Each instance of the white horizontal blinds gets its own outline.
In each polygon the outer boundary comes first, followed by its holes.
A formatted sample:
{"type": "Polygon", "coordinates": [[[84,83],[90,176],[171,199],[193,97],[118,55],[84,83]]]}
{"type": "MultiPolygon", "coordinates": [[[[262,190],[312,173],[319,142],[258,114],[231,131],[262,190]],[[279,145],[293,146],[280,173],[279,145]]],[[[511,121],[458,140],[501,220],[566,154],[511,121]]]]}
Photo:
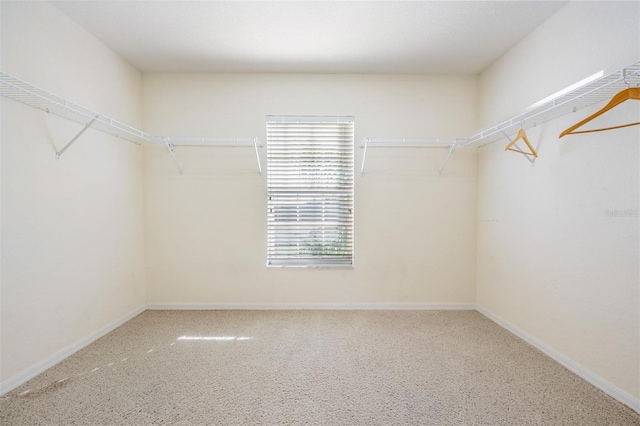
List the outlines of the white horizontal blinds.
{"type": "Polygon", "coordinates": [[[268,200],[268,264],[274,266],[339,266],[352,264],[353,240],[354,148],[354,129],[352,117],[311,117],[271,116],[267,118],[268,200]]]}

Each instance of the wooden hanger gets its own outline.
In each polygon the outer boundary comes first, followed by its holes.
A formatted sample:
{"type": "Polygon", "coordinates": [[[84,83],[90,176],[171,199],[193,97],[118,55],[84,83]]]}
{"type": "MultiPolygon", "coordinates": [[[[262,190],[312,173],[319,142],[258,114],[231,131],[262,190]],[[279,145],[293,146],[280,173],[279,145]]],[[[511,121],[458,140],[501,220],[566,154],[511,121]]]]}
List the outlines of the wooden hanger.
{"type": "Polygon", "coordinates": [[[607,105],[597,112],[565,130],[560,134],[559,138],[569,134],[576,134],[596,132],[628,127],[640,124],[640,122],[636,122],[632,123],[598,129],[579,131],[574,131],[578,128],[627,100],[633,99],[634,100],[640,100],[640,88],[636,87],[637,88],[627,88],[618,93],[611,99],[607,105]]]}
{"type": "Polygon", "coordinates": [[[507,151],[507,150],[516,152],[521,153],[527,155],[531,155],[537,159],[538,155],[535,149],[529,141],[525,132],[521,127],[516,136],[510,143],[505,146],[504,150],[507,151]],[[516,144],[521,138],[530,150],[530,152],[528,152],[517,149],[511,147],[516,144]]]}

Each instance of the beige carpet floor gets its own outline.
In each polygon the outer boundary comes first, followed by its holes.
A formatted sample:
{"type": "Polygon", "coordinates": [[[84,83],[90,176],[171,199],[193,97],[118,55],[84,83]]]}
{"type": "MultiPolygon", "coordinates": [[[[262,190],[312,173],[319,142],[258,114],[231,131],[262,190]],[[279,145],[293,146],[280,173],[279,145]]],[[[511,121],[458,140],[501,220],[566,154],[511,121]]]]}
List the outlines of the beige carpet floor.
{"type": "Polygon", "coordinates": [[[50,424],[109,425],[123,424],[238,425],[576,425],[640,425],[640,415],[611,398],[477,312],[469,311],[147,311],[29,382],[0,398],[0,425],[50,424]]]}

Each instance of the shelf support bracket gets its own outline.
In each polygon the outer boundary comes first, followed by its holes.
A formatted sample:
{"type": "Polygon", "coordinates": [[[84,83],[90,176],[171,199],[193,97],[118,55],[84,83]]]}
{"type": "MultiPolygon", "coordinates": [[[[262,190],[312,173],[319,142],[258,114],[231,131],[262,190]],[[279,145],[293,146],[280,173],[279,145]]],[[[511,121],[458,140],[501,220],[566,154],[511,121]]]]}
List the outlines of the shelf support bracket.
{"type": "Polygon", "coordinates": [[[253,137],[253,140],[256,157],[258,166],[258,171],[260,176],[262,175],[262,171],[259,154],[258,149],[258,142],[257,137],[253,137]]]}
{"type": "Polygon", "coordinates": [[[368,138],[365,138],[365,139],[362,146],[364,149],[363,155],[361,168],[360,175],[363,176],[365,165],[367,151],[368,143],[368,138]]]}
{"type": "Polygon", "coordinates": [[[169,143],[168,138],[164,137],[163,140],[172,158],[174,163],[178,169],[180,175],[183,175],[183,171],[175,156],[174,152],[174,148],[172,144],[169,143]]]}
{"type": "Polygon", "coordinates": [[[444,169],[447,163],[455,148],[456,144],[456,142],[455,142],[453,143],[452,143],[448,150],[448,152],[441,167],[438,172],[439,176],[441,177],[444,169]]]}
{"type": "Polygon", "coordinates": [[[56,153],[56,159],[59,160],[61,159],[61,155],[91,126],[96,121],[99,116],[100,115],[96,115],[96,117],[94,118],[88,123],[84,126],[85,127],[78,132],[61,150],[56,153]]]}

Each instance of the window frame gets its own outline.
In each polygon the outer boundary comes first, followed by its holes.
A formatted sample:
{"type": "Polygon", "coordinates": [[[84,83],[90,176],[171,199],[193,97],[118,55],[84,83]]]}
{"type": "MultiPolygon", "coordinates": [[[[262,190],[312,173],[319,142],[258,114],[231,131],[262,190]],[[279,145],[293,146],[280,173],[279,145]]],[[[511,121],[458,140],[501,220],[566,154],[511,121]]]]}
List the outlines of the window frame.
{"type": "Polygon", "coordinates": [[[355,189],[355,125],[353,116],[303,116],[269,115],[266,120],[267,160],[267,246],[266,261],[267,267],[324,268],[354,268],[354,241],[355,225],[354,221],[355,189]],[[299,154],[304,150],[306,156],[312,155],[311,161],[308,157],[291,157],[295,161],[290,164],[283,163],[282,159],[274,160],[274,152],[287,149],[291,142],[299,142],[291,145],[299,154]],[[316,184],[290,190],[281,183],[274,183],[277,177],[282,181],[283,176],[291,176],[292,181],[316,184]],[[296,213],[284,212],[282,214],[296,219],[282,220],[282,226],[277,227],[278,215],[273,209],[283,209],[294,206],[296,213]],[[307,125],[316,132],[299,130],[301,140],[285,141],[287,132],[295,132],[294,128],[303,129],[307,125]],[[304,239],[321,234],[320,243],[305,244],[304,239]],[[319,170],[314,161],[324,162],[334,161],[319,170]],[[285,136],[272,137],[276,129],[280,130],[285,136]],[[289,166],[299,169],[296,174],[285,168],[289,166]],[[293,229],[290,235],[284,236],[284,229],[293,229]],[[321,217],[325,225],[317,225],[317,218],[321,217]],[[335,138],[325,136],[333,130],[335,138]],[[332,238],[342,242],[331,244],[332,238]],[[292,201],[282,202],[289,195],[292,201]],[[271,197],[279,197],[280,201],[274,201],[271,197]],[[325,216],[330,216],[336,220],[327,220],[325,216]],[[319,137],[324,137],[316,147],[319,137]],[[308,253],[314,250],[322,253],[308,253]],[[301,220],[302,215],[308,220],[301,220]]]}

